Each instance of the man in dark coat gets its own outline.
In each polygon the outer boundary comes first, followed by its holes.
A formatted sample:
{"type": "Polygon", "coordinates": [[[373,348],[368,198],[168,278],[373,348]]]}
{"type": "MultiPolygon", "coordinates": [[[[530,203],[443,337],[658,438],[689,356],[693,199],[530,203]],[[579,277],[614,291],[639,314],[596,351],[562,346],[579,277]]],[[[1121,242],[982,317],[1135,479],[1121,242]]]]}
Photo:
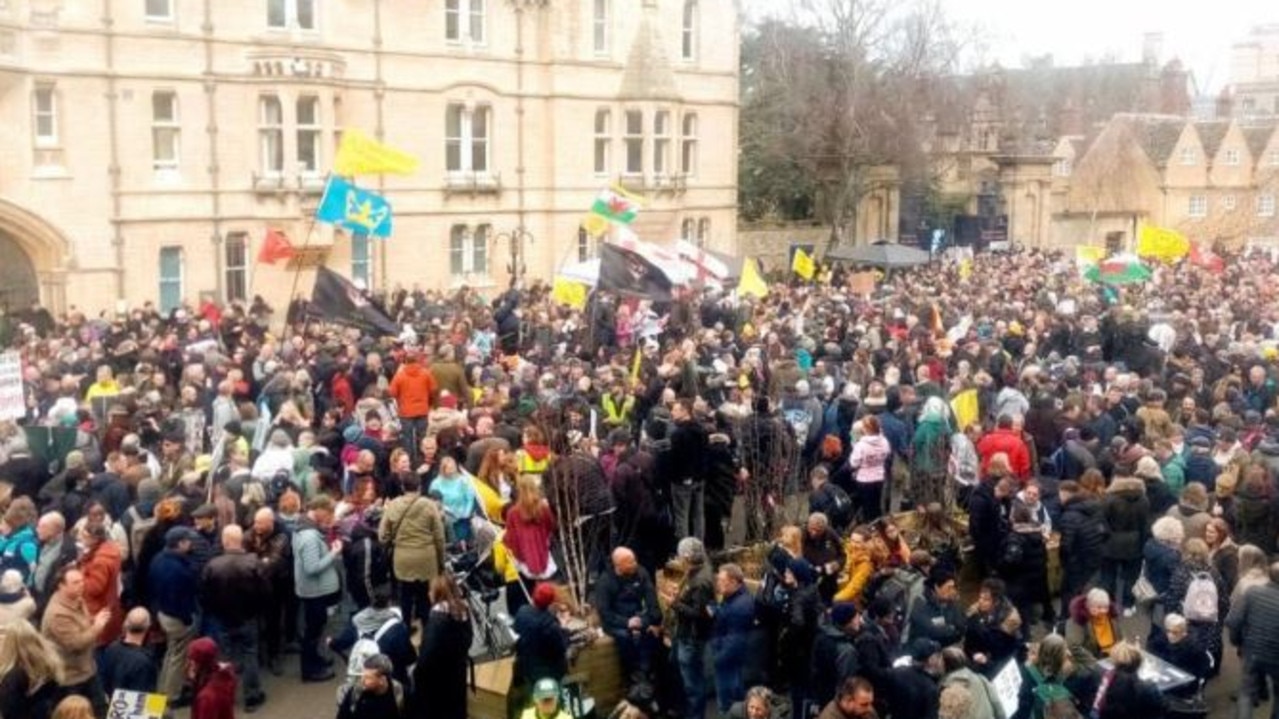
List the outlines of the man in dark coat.
{"type": "Polygon", "coordinates": [[[941,646],[931,639],[919,638],[911,641],[909,649],[910,664],[895,667],[890,671],[889,714],[893,717],[916,717],[925,718],[938,716],[940,701],[940,689],[937,678],[941,665],[941,646]]]}
{"type": "Polygon", "coordinates": [[[835,697],[836,689],[848,678],[858,674],[858,659],[855,638],[862,625],[862,616],[854,602],[840,602],[831,607],[827,621],[820,623],[818,633],[814,641],[808,686],[808,697],[810,706],[823,707],[835,697]]]}
{"type": "Polygon", "coordinates": [[[221,632],[221,650],[239,669],[244,688],[245,710],[251,714],[266,700],[261,686],[258,661],[259,639],[258,619],[270,596],[270,586],[257,556],[244,551],[243,530],[233,523],[222,530],[221,541],[224,553],[211,559],[203,569],[200,586],[202,607],[207,617],[214,619],[221,632]]]}
{"type": "Polygon", "coordinates": [[[103,650],[99,666],[103,687],[108,697],[118,689],[148,693],[155,693],[158,679],[158,667],[152,653],[147,646],[146,637],[151,625],[151,616],[145,608],[137,607],[130,611],[124,622],[124,635],[103,650]]]}
{"type": "Polygon", "coordinates": [[[708,453],[708,436],[704,427],[693,419],[691,402],[680,398],[670,409],[674,423],[670,433],[671,449],[659,464],[659,475],[670,481],[671,505],[676,539],[692,536],[703,540],[705,533],[705,472],[708,453]]]}
{"type": "Polygon", "coordinates": [[[705,660],[713,622],[712,606],[715,602],[715,580],[703,544],[695,538],[689,537],[681,540],[676,553],[686,565],[686,576],[678,593],[669,604],[675,619],[675,628],[672,647],[675,662],[678,666],[686,700],[686,716],[690,719],[702,719],[705,714],[707,691],[705,679],[705,660]]]}
{"type": "Polygon", "coordinates": [[[974,544],[973,556],[979,563],[980,573],[985,576],[987,567],[992,567],[1010,527],[1009,520],[1015,486],[1012,480],[1007,478],[999,479],[987,476],[978,484],[971,497],[969,508],[969,532],[974,544]]]}
{"type": "Polygon", "coordinates": [[[618,547],[612,554],[612,570],[602,573],[596,587],[596,608],[599,613],[603,630],[615,640],[625,679],[631,683],[649,677],[653,653],[656,649],[662,621],[662,615],[653,581],[647,571],[639,565],[633,552],[626,547],[618,547]]]}
{"type": "Polygon", "coordinates": [[[923,638],[932,640],[943,646],[955,644],[963,638],[966,622],[959,600],[957,581],[953,571],[947,567],[937,566],[931,571],[922,595],[909,610],[907,636],[911,640],[923,638]]]}
{"type": "Polygon", "coordinates": [[[1148,537],[1152,519],[1149,501],[1145,494],[1145,483],[1135,477],[1117,477],[1111,484],[1103,501],[1103,515],[1108,534],[1104,547],[1101,568],[1101,587],[1113,596],[1120,597],[1126,615],[1134,609],[1132,588],[1140,573],[1143,549],[1148,537]],[[1115,582],[1118,581],[1120,594],[1115,594],[1115,582]]]}
{"type": "Polygon", "coordinates": [[[1069,602],[1091,583],[1101,569],[1101,562],[1107,536],[1107,530],[1103,515],[1101,500],[1084,495],[1076,482],[1068,480],[1058,485],[1063,510],[1060,525],[1060,563],[1063,569],[1061,589],[1061,616],[1068,616],[1069,602]]]}

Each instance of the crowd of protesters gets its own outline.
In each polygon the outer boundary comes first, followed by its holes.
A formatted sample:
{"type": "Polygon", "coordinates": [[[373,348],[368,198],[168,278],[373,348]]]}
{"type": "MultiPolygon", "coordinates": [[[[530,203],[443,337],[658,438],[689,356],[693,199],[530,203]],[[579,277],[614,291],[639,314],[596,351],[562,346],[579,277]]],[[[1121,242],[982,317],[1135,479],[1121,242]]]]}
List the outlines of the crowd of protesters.
{"type": "Polygon", "coordinates": [[[160,693],[198,719],[218,719],[265,706],[262,672],[282,676],[294,652],[300,681],[337,685],[338,717],[465,717],[468,659],[491,632],[466,597],[482,572],[501,593],[513,627],[512,715],[549,719],[565,714],[573,619],[563,584],[580,583],[599,629],[613,641],[628,695],[620,714],[705,717],[710,702],[723,717],[1157,717],[1216,677],[1228,650],[1244,660],[1235,711],[1247,718],[1279,673],[1279,565],[1270,566],[1279,536],[1279,269],[1265,254],[1232,257],[1223,270],[1160,266],[1149,283],[1117,288],[1083,281],[1070,259],[1032,251],[890,273],[870,296],[853,295],[843,270],[824,270],[815,283],[777,282],[763,299],[715,290],[683,291],[671,305],[597,294],[584,311],[555,305],[546,286],[499,293],[397,291],[375,303],[405,329],[386,338],[311,317],[299,301],[280,319],[263,303],[56,317],[37,307],[0,318],[0,343],[22,353],[26,415],[0,427],[0,718],[104,715],[115,689],[160,693]],[[1194,678],[1168,693],[1139,678],[1138,667],[1157,656],[1194,678]],[[1011,665],[1022,681],[1011,708],[990,682],[1011,665]],[[759,566],[726,549],[762,539],[759,566]],[[1136,618],[1150,619],[1142,651],[1129,638],[1136,618]]]}

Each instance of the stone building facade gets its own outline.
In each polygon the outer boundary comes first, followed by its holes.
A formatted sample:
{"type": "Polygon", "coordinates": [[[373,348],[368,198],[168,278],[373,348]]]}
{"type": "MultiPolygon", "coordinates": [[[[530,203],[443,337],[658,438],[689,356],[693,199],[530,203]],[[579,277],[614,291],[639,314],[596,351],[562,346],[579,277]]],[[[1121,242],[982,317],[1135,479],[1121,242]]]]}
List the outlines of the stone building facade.
{"type": "Polygon", "coordinates": [[[278,306],[309,289],[313,267],[321,262],[371,288],[505,287],[513,267],[530,278],[549,277],[560,263],[593,253],[592,241],[578,230],[581,217],[601,188],[618,182],[647,198],[637,229],[646,240],[667,241],[682,236],[723,252],[735,250],[739,17],[729,0],[109,0],[0,0],[0,225],[0,304],[18,306],[37,299],[58,310],[74,305],[92,312],[155,299],[166,309],[197,298],[240,299],[260,294],[278,306]],[[343,128],[359,128],[421,158],[415,175],[360,177],[359,185],[383,193],[395,209],[395,234],[387,241],[362,239],[311,222],[343,128]],[[282,230],[301,251],[301,259],[268,267],[254,261],[268,228],[282,230]]]}

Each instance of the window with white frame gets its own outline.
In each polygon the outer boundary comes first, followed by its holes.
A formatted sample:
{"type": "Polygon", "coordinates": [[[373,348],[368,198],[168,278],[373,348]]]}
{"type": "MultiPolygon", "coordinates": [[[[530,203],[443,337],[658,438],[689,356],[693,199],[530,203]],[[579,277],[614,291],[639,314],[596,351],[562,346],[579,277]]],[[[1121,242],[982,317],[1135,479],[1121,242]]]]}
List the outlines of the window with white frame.
{"type": "Polygon", "coordinates": [[[445,7],[445,22],[446,40],[457,43],[468,43],[474,45],[483,45],[485,41],[485,0],[446,0],[445,7]]]}
{"type": "Polygon", "coordinates": [[[670,142],[670,111],[661,110],[654,113],[653,159],[652,168],[655,175],[663,175],[667,173],[670,142]]]}
{"type": "Polygon", "coordinates": [[[1268,164],[1271,166],[1279,166],[1279,150],[1271,150],[1268,155],[1268,164]]]}
{"type": "Polygon", "coordinates": [[[491,109],[488,105],[469,106],[455,103],[448,106],[446,112],[446,170],[451,173],[487,173],[489,169],[489,144],[491,117],[491,109]]]}
{"type": "Polygon", "coordinates": [[[696,244],[699,248],[704,249],[708,246],[710,238],[710,218],[703,217],[699,220],[697,225],[696,244]]]}
{"type": "Polygon", "coordinates": [[[588,260],[593,253],[593,243],[590,233],[583,227],[579,227],[577,237],[577,257],[579,262],[584,262],[588,260]]]}
{"type": "Polygon", "coordinates": [[[152,119],[153,165],[154,170],[176,170],[179,165],[180,128],[177,97],[174,91],[155,91],[152,95],[152,119]]]}
{"type": "Polygon", "coordinates": [[[1237,205],[1237,200],[1236,196],[1232,194],[1228,194],[1223,197],[1223,208],[1228,211],[1232,211],[1236,209],[1237,205]]]}
{"type": "Polygon", "coordinates": [[[226,302],[247,300],[248,278],[248,234],[243,232],[233,232],[228,234],[224,241],[224,273],[225,279],[224,290],[226,302]]]}
{"type": "Polygon", "coordinates": [[[1181,150],[1180,157],[1181,164],[1189,166],[1195,165],[1197,162],[1197,153],[1193,147],[1186,147],[1181,150]]]}
{"type": "Polygon", "coordinates": [[[694,242],[696,237],[696,221],[690,218],[682,220],[681,225],[680,236],[681,240],[688,242],[694,242]]]}
{"type": "Polygon", "coordinates": [[[696,176],[697,161],[698,117],[695,113],[685,113],[682,119],[682,136],[680,172],[687,176],[696,176]]]}
{"type": "Polygon", "coordinates": [[[1199,218],[1206,217],[1208,213],[1208,205],[1206,195],[1192,195],[1189,197],[1188,210],[1188,216],[1199,218]]]}
{"type": "Polygon", "coordinates": [[[610,0],[591,0],[593,4],[592,11],[592,40],[593,52],[597,55],[608,55],[610,44],[610,0]]]}
{"type": "Polygon", "coordinates": [[[1257,201],[1257,215],[1261,217],[1272,217],[1275,215],[1276,203],[1275,195],[1271,193],[1265,193],[1258,196],[1257,201]]]}
{"type": "Polygon", "coordinates": [[[681,35],[681,59],[688,61],[694,60],[696,56],[698,24],[698,5],[696,0],[685,0],[683,7],[681,35]]]}
{"type": "Polygon", "coordinates": [[[162,313],[168,313],[180,306],[183,298],[183,256],[181,247],[170,246],[160,248],[159,265],[159,308],[162,313]]]}
{"type": "Polygon", "coordinates": [[[612,142],[611,111],[607,109],[600,109],[595,113],[594,122],[594,161],[593,166],[595,175],[608,175],[611,169],[611,148],[612,142]]]}
{"type": "Polygon", "coordinates": [[[169,21],[173,19],[173,11],[172,0],[145,0],[145,18],[149,21],[169,21]]]}
{"type": "Polygon", "coordinates": [[[371,288],[372,274],[371,244],[368,234],[352,234],[351,239],[351,281],[364,290],[371,288]]]}
{"type": "Polygon", "coordinates": [[[1054,175],[1060,177],[1069,177],[1073,171],[1073,164],[1071,158],[1059,158],[1054,164],[1053,169],[1054,175]]]}
{"type": "Polygon", "coordinates": [[[56,147],[59,143],[58,98],[54,84],[42,84],[35,85],[33,93],[34,131],[34,139],[37,147],[56,147]]]}
{"type": "Polygon", "coordinates": [[[491,226],[482,224],[473,230],[465,225],[454,225],[450,232],[450,272],[456,278],[462,278],[473,275],[486,275],[488,271],[488,250],[487,246],[491,233],[491,226]]]}
{"type": "Polygon", "coordinates": [[[1238,166],[1241,161],[1241,155],[1238,149],[1232,149],[1234,148],[1225,150],[1224,155],[1224,164],[1231,166],[1238,166]]]}
{"type": "Polygon", "coordinates": [[[269,176],[280,176],[284,170],[284,129],[282,103],[277,95],[264,95],[259,98],[259,138],[261,169],[263,174],[269,176]]]}
{"type": "Polygon", "coordinates": [[[639,110],[626,110],[625,115],[624,139],[626,154],[625,173],[629,175],[642,175],[644,170],[644,127],[643,112],[639,110]]]}
{"type": "Polygon", "coordinates": [[[316,0],[267,0],[267,26],[272,29],[291,29],[316,30],[316,0]]]}
{"type": "Polygon", "coordinates": [[[320,100],[317,96],[303,95],[296,99],[296,133],[298,170],[305,174],[314,174],[319,171],[321,150],[322,127],[320,113],[320,100]]]}

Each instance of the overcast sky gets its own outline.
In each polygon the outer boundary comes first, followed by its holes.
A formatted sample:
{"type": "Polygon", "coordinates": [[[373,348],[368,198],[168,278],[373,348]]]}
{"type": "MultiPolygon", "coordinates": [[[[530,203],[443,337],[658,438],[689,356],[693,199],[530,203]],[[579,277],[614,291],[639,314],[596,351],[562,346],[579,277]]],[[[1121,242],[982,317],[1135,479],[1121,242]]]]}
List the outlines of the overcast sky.
{"type": "MultiPolygon", "coordinates": [[[[1139,61],[1145,32],[1163,32],[1163,61],[1177,56],[1190,66],[1201,89],[1214,91],[1229,82],[1230,46],[1245,37],[1251,26],[1262,23],[1279,23],[1279,1],[1263,0],[941,0],[947,13],[960,22],[981,26],[988,50],[986,56],[1007,66],[1020,66],[1023,56],[1051,53],[1057,65],[1076,64],[1111,54],[1122,61],[1139,61]]],[[[795,0],[741,0],[750,17],[756,18],[780,12],[785,14],[795,0]]]]}

